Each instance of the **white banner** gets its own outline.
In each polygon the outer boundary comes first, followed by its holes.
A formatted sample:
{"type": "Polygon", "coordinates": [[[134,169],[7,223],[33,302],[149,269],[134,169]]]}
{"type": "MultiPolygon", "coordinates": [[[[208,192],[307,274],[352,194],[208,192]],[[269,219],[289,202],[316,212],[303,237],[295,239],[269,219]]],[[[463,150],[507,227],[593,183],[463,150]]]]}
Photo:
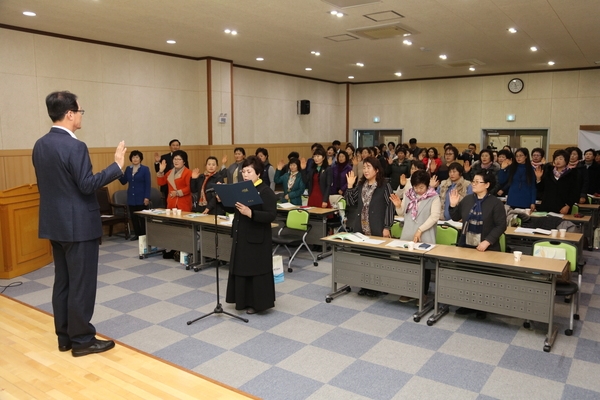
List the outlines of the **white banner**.
{"type": "Polygon", "coordinates": [[[600,131],[586,131],[580,130],[578,137],[578,147],[583,151],[584,151],[590,148],[597,150],[600,150],[600,131]]]}

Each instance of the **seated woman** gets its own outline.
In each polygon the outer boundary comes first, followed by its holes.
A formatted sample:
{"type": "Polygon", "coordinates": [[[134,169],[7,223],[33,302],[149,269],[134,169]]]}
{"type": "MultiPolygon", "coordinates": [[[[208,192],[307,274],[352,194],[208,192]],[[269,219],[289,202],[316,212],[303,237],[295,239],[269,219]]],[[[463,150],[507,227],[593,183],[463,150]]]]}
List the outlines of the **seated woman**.
{"type": "Polygon", "coordinates": [[[288,167],[288,172],[283,173],[284,164],[283,160],[278,163],[277,170],[275,173],[274,180],[276,184],[281,184],[283,188],[283,196],[282,203],[288,202],[295,205],[300,206],[302,205],[302,195],[305,189],[305,186],[301,174],[301,168],[300,161],[296,158],[289,160],[288,167]]]}
{"type": "Polygon", "coordinates": [[[216,199],[214,191],[207,193],[207,189],[211,189],[215,185],[223,182],[222,176],[218,170],[218,162],[217,158],[213,156],[209,156],[206,161],[205,167],[205,171],[202,175],[199,168],[195,168],[192,172],[191,179],[191,192],[196,200],[193,205],[193,211],[214,215],[223,215],[225,214],[220,203],[216,199]]]}
{"type": "MultiPolygon", "coordinates": [[[[344,196],[348,204],[352,206],[357,206],[347,210],[348,220],[348,226],[355,232],[359,232],[368,236],[390,237],[390,228],[394,221],[394,209],[390,197],[392,193],[391,186],[385,181],[382,164],[375,157],[367,157],[363,162],[363,176],[355,187],[356,177],[352,170],[347,175],[347,180],[348,188],[344,196]]],[[[361,289],[358,294],[362,295],[366,294],[373,297],[380,292],[366,289],[361,289]]]]}
{"type": "Polygon", "coordinates": [[[463,167],[460,163],[454,162],[448,167],[449,177],[447,180],[442,181],[438,188],[438,192],[440,196],[441,206],[443,213],[443,219],[447,221],[451,219],[451,216],[449,210],[450,203],[449,199],[451,190],[456,189],[459,195],[459,199],[461,200],[468,195],[473,194],[471,182],[463,178],[463,167]]]}
{"type": "MultiPolygon", "coordinates": [[[[482,171],[475,175],[472,182],[473,194],[467,196],[460,200],[460,196],[456,188],[450,192],[450,214],[454,221],[463,220],[462,234],[459,240],[458,246],[477,249],[479,251],[501,251],[499,239],[507,228],[506,213],[502,201],[489,193],[489,189],[496,185],[496,179],[492,171],[482,171]]],[[[457,310],[457,314],[467,314],[476,311],[462,307],[457,310]]],[[[478,311],[478,318],[485,319],[486,313],[478,311]]],[[[527,166],[531,168],[529,162],[527,166]]]]}
{"type": "MultiPolygon", "coordinates": [[[[429,186],[430,182],[430,174],[422,170],[417,170],[411,176],[411,188],[405,192],[404,199],[401,200],[397,195],[392,194],[391,199],[399,216],[404,216],[404,226],[402,231],[401,240],[436,244],[437,223],[440,218],[441,212],[441,207],[440,198],[435,189],[429,186]]],[[[425,269],[423,293],[427,295],[431,278],[431,269],[425,269]]],[[[408,302],[413,299],[401,295],[399,301],[404,302],[408,302]]]]}
{"type": "Polygon", "coordinates": [[[536,207],[539,211],[554,212],[564,214],[568,214],[573,206],[579,199],[579,193],[577,169],[571,169],[567,167],[569,155],[565,150],[556,150],[553,155],[553,164],[547,164],[544,166],[538,166],[535,171],[537,187],[542,193],[541,204],[536,207]]]}
{"type": "Polygon", "coordinates": [[[235,207],[229,208],[225,207],[226,212],[235,212],[232,231],[233,241],[231,252],[229,273],[226,294],[226,303],[235,303],[236,310],[246,309],[246,314],[252,314],[266,310],[275,306],[275,290],[272,266],[272,254],[271,223],[275,220],[277,213],[276,205],[277,201],[276,194],[259,178],[264,168],[259,158],[255,156],[250,156],[241,163],[243,180],[252,180],[264,203],[250,207],[236,202],[235,207]]]}

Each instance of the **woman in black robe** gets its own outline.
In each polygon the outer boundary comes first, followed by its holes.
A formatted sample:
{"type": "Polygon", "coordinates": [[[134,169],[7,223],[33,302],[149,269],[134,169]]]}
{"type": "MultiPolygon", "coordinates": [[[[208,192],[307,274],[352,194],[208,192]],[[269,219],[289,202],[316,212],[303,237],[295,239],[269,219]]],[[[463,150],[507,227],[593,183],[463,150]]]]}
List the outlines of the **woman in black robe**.
{"type": "Polygon", "coordinates": [[[241,164],[243,180],[252,180],[264,203],[249,207],[237,202],[234,208],[224,208],[228,212],[235,212],[232,233],[233,240],[226,296],[226,303],[235,303],[237,311],[245,309],[248,314],[253,314],[274,307],[275,297],[275,290],[272,266],[272,252],[271,223],[275,220],[277,211],[277,198],[274,192],[260,178],[264,168],[262,163],[256,156],[250,156],[241,164]]]}

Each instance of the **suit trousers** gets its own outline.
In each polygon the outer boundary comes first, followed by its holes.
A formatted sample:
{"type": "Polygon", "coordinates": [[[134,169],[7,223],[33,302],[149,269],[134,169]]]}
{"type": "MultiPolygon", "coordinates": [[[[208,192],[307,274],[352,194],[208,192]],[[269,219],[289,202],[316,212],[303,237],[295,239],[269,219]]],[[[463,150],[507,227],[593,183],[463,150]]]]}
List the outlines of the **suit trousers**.
{"type": "Polygon", "coordinates": [[[94,310],[97,286],[99,247],[99,238],[87,241],[79,242],[64,242],[51,240],[55,267],[55,278],[52,297],[55,327],[59,345],[65,345],[72,343],[73,348],[85,348],[94,343],[96,330],[94,326],[90,323],[94,310]]]}
{"type": "Polygon", "coordinates": [[[136,236],[141,236],[146,234],[146,227],[145,218],[136,214],[134,212],[145,210],[147,207],[144,205],[128,205],[130,216],[131,221],[132,219],[133,228],[136,236]]]}

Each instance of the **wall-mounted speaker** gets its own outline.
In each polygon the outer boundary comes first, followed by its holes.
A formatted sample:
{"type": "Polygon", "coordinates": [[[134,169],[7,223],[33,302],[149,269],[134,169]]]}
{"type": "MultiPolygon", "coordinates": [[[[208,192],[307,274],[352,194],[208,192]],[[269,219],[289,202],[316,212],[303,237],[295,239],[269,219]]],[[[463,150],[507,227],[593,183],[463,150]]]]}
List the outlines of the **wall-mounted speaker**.
{"type": "Polygon", "coordinates": [[[297,114],[301,115],[305,115],[310,114],[310,101],[308,100],[298,100],[297,103],[297,114]]]}

